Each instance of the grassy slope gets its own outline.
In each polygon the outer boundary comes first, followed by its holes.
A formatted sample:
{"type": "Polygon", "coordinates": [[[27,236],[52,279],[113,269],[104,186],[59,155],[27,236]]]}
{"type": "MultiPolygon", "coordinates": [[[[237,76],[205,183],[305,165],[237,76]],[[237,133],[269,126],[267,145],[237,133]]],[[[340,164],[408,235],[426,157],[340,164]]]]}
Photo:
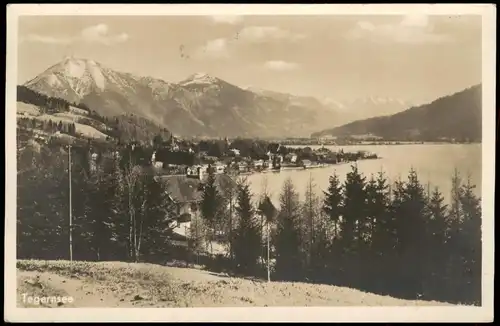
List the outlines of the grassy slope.
{"type": "MultiPolygon", "coordinates": [[[[193,268],[170,267],[150,264],[132,264],[120,262],[83,262],[20,260],[17,263],[17,301],[19,307],[30,307],[22,302],[22,294],[45,296],[58,295],[72,296],[75,301],[62,307],[211,307],[262,306],[382,306],[449,305],[445,303],[403,300],[363,292],[353,289],[333,286],[301,283],[265,282],[231,277],[193,268]]],[[[57,304],[47,304],[53,307],[57,304]]]]}
{"type": "Polygon", "coordinates": [[[34,119],[45,121],[51,120],[55,122],[61,121],[69,123],[75,123],[76,133],[88,138],[97,139],[106,139],[107,135],[96,129],[93,125],[103,125],[103,124],[88,117],[83,112],[85,111],[72,107],[71,108],[71,112],[58,113],[52,114],[42,114],[40,110],[37,106],[31,104],[27,104],[23,102],[17,102],[17,112],[18,116],[23,117],[36,118],[34,119]]]}

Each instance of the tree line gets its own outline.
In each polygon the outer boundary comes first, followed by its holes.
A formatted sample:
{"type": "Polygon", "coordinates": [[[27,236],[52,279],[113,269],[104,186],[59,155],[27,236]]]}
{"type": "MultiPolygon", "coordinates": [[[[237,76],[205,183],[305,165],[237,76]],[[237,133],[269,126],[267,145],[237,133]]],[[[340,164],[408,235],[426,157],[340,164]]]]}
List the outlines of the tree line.
{"type": "Polygon", "coordinates": [[[73,136],[76,135],[76,128],[75,123],[65,122],[61,120],[57,121],[52,121],[51,119],[47,120],[40,120],[33,118],[22,117],[17,119],[18,126],[26,128],[43,130],[47,132],[54,133],[58,131],[64,133],[68,134],[73,136]]]}
{"type": "MultiPolygon", "coordinates": [[[[446,205],[439,189],[426,189],[419,180],[416,171],[410,170],[407,180],[389,184],[384,174],[366,177],[354,165],[343,183],[335,174],[331,176],[328,189],[320,195],[311,179],[302,200],[290,178],[283,184],[278,207],[274,206],[265,190],[256,204],[246,179],[239,179],[235,187],[227,187],[222,191],[216,185],[216,176],[211,173],[202,185],[202,199],[187,231],[187,261],[196,262],[204,255],[209,257],[211,267],[274,280],[318,282],[359,288],[368,291],[413,299],[428,299],[481,304],[481,204],[470,182],[462,180],[458,172],[452,178],[453,189],[450,203],[446,205]],[[227,254],[216,256],[212,245],[219,243],[227,245],[227,254]]],[[[161,262],[178,256],[172,231],[177,217],[175,204],[170,201],[164,184],[157,182],[153,174],[132,159],[133,148],[125,148],[101,153],[94,162],[89,147],[72,148],[73,257],[77,260],[115,260],[161,262]]],[[[37,150],[27,148],[18,156],[17,254],[19,258],[69,259],[69,185],[67,149],[46,145],[37,150]]]]}
{"type": "MultiPolygon", "coordinates": [[[[290,178],[286,180],[280,195],[279,207],[274,207],[268,194],[264,193],[257,205],[252,205],[248,183],[242,180],[231,194],[218,193],[213,185],[214,178],[210,177],[204,190],[201,208],[201,221],[211,232],[218,227],[230,226],[224,241],[229,245],[229,269],[249,275],[262,276],[266,267],[274,280],[319,282],[360,288],[368,291],[393,295],[410,299],[429,299],[481,304],[481,200],[474,193],[474,187],[469,180],[463,181],[457,171],[452,178],[453,187],[451,204],[445,204],[443,196],[438,188],[427,189],[421,184],[415,171],[410,169],[407,180],[389,184],[384,173],[366,178],[354,165],[342,184],[337,175],[331,176],[328,189],[320,197],[311,179],[305,193],[305,198],[300,201],[298,192],[290,178]],[[234,199],[233,213],[228,211],[234,199]]],[[[198,239],[200,232],[199,227],[196,231],[198,239]]]]}
{"type": "Polygon", "coordinates": [[[63,99],[55,97],[52,97],[36,92],[25,86],[19,85],[17,87],[17,101],[35,105],[40,107],[47,111],[44,113],[49,113],[69,111],[70,105],[90,112],[90,109],[83,103],[71,103],[63,99]]]}
{"type": "MultiPolygon", "coordinates": [[[[85,147],[72,147],[71,159],[73,260],[120,260],[131,261],[152,260],[156,257],[162,257],[168,254],[168,239],[171,232],[171,223],[175,217],[172,203],[167,200],[163,185],[155,181],[154,175],[146,173],[129,159],[125,149],[116,156],[109,152],[94,161],[91,156],[92,151],[85,147]]],[[[56,146],[43,146],[40,151],[26,150],[19,156],[17,220],[17,254],[19,258],[56,259],[69,259],[69,188],[68,157],[67,149],[56,146]]]]}

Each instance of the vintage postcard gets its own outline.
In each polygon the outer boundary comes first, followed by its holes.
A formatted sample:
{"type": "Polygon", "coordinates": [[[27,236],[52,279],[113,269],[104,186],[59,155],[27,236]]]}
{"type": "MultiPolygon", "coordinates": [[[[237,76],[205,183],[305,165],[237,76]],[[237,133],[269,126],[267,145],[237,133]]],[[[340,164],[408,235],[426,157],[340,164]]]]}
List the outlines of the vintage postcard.
{"type": "Polygon", "coordinates": [[[496,6],[480,4],[446,5],[168,5],[39,4],[7,6],[5,276],[5,321],[366,321],[486,322],[493,320],[496,6]]]}

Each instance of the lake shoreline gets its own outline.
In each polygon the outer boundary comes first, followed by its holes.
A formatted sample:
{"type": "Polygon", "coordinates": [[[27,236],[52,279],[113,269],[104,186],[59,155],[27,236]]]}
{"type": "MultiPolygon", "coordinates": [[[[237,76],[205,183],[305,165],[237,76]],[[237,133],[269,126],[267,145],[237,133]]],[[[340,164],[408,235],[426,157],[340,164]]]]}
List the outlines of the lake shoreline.
{"type": "Polygon", "coordinates": [[[329,147],[344,147],[365,146],[399,146],[406,145],[404,146],[413,145],[479,145],[483,143],[481,142],[460,143],[458,142],[454,143],[448,142],[411,142],[405,143],[402,142],[398,143],[362,143],[340,144],[330,144],[326,143],[320,144],[322,143],[312,144],[284,144],[285,146],[294,147],[322,146],[329,147]]]}
{"type": "Polygon", "coordinates": [[[260,171],[244,172],[238,174],[238,176],[249,176],[263,174],[275,173],[279,173],[283,171],[302,171],[322,169],[341,165],[345,165],[351,163],[356,163],[360,161],[368,161],[379,160],[383,157],[378,157],[376,158],[366,159],[362,159],[355,161],[351,161],[335,163],[323,163],[316,165],[312,165],[307,167],[303,167],[299,166],[295,167],[292,166],[284,167],[278,170],[270,170],[268,169],[260,171]]]}
{"type": "MultiPolygon", "coordinates": [[[[375,153],[380,159],[357,160],[357,165],[360,172],[368,179],[382,172],[388,178],[388,183],[392,185],[397,180],[406,180],[409,170],[414,169],[418,174],[419,180],[426,185],[426,190],[438,187],[445,198],[445,202],[449,203],[451,190],[451,179],[455,169],[459,172],[464,182],[470,174],[472,184],[476,185],[474,191],[479,197],[482,193],[481,156],[482,149],[480,144],[470,144],[459,146],[448,144],[444,144],[437,146],[426,145],[414,146],[363,146],[343,147],[345,152],[364,150],[375,153]]],[[[319,194],[327,190],[329,177],[334,173],[338,176],[341,182],[345,181],[347,175],[351,170],[350,166],[356,162],[343,162],[336,164],[330,164],[322,168],[306,169],[307,173],[299,172],[304,169],[285,170],[281,173],[256,173],[246,176],[251,185],[252,193],[261,194],[264,183],[268,193],[272,194],[273,203],[279,206],[279,194],[281,193],[283,184],[287,178],[291,178],[300,196],[304,195],[305,190],[309,185],[311,176],[319,194]]],[[[325,146],[323,146],[333,151],[337,151],[339,147],[325,146]]]]}

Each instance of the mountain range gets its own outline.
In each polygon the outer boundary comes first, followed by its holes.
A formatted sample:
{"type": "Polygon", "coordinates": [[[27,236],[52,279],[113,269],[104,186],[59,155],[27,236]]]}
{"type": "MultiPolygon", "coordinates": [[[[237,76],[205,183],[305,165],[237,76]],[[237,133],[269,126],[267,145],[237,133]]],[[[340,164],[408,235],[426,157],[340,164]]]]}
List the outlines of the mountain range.
{"type": "Polygon", "coordinates": [[[108,117],[132,114],[152,121],[180,136],[237,137],[307,137],[312,133],[360,119],[370,118],[382,114],[392,114],[403,110],[412,104],[398,99],[372,97],[342,102],[331,99],[321,99],[250,88],[242,88],[216,77],[203,73],[196,73],[177,83],[169,82],[156,78],[139,76],[110,69],[93,60],[68,57],[43,72],[33,79],[25,83],[24,86],[44,95],[61,98],[72,103],[82,103],[103,116],[108,117]]]}
{"type": "Polygon", "coordinates": [[[482,135],[482,85],[478,84],[457,93],[442,97],[428,104],[412,107],[396,114],[360,120],[312,134],[311,137],[369,135],[396,140],[409,140],[432,141],[442,139],[453,139],[463,141],[481,141],[482,135]]]}

